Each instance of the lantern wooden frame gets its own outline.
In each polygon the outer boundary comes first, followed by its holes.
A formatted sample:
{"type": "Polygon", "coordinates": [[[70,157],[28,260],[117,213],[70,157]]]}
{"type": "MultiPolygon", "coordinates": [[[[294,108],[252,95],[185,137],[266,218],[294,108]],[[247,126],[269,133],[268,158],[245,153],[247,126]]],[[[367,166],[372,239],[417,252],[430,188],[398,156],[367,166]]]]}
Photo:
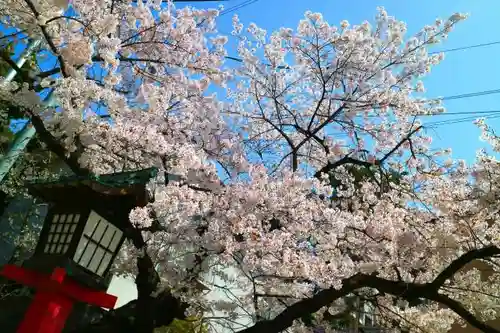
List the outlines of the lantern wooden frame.
{"type": "Polygon", "coordinates": [[[50,273],[55,267],[62,267],[67,270],[68,275],[87,286],[99,289],[105,289],[110,281],[109,271],[125,239],[125,232],[129,225],[128,218],[131,208],[143,206],[147,203],[146,183],[157,174],[157,170],[153,168],[143,170],[98,176],[92,175],[84,177],[65,177],[53,182],[42,182],[30,183],[28,187],[31,193],[49,204],[49,208],[33,257],[26,262],[26,266],[41,272],[50,273]],[[87,255],[89,247],[93,247],[95,251],[87,262],[78,260],[79,249],[82,256],[87,255]],[[114,238],[107,244],[108,231],[112,230],[118,238],[114,238]],[[100,255],[104,256],[96,269],[95,264],[100,255]],[[81,243],[83,238],[88,242],[84,250],[81,243]],[[95,230],[90,230],[89,225],[95,222],[95,230]],[[99,227],[102,234],[96,234],[99,227]],[[100,267],[104,260],[104,267],[100,267]]]}

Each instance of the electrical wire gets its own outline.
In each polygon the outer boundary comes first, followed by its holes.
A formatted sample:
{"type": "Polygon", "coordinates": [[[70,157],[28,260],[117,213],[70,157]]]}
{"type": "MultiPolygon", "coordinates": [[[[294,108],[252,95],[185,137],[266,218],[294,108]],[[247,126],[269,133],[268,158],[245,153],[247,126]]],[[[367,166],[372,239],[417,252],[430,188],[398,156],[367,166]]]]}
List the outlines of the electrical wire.
{"type": "Polygon", "coordinates": [[[442,97],[434,98],[434,100],[444,100],[442,101],[449,100],[453,100],[467,98],[482,96],[500,93],[500,89],[494,89],[492,90],[485,90],[477,92],[470,93],[466,93],[457,95],[442,97]]]}
{"type": "MultiPolygon", "coordinates": [[[[466,50],[476,48],[486,47],[500,44],[500,41],[494,41],[492,42],[484,43],[471,45],[460,47],[441,50],[429,52],[429,55],[437,54],[442,53],[447,53],[466,50]]],[[[242,59],[234,57],[226,57],[227,59],[235,61],[242,62],[242,59]]],[[[259,1],[257,0],[246,0],[249,1],[259,1]]]]}
{"type": "MultiPolygon", "coordinates": [[[[427,126],[433,127],[468,122],[476,120],[479,115],[485,118],[492,119],[500,118],[500,110],[494,110],[490,111],[482,111],[462,112],[444,113],[424,115],[419,116],[443,116],[466,115],[473,115],[473,116],[437,121],[428,123],[427,126]]],[[[500,89],[496,89],[492,90],[485,90],[477,92],[435,98],[443,101],[448,100],[452,100],[482,96],[500,93],[500,89]]],[[[429,54],[447,53],[491,46],[500,44],[500,41],[492,41],[494,42],[483,43],[448,49],[430,52],[429,54]]],[[[225,15],[250,5],[257,2],[259,0],[246,0],[241,3],[221,11],[220,16],[225,15]]],[[[244,60],[236,57],[227,56],[226,59],[241,62],[244,60]]]]}
{"type": "Polygon", "coordinates": [[[248,6],[260,0],[246,0],[241,3],[230,7],[221,11],[218,16],[222,16],[230,13],[240,9],[248,6]]]}
{"type": "MultiPolygon", "coordinates": [[[[433,128],[439,127],[441,126],[457,124],[462,123],[469,123],[474,121],[478,118],[476,117],[463,117],[461,118],[453,119],[442,121],[438,121],[426,123],[426,125],[424,122],[424,127],[433,128]]],[[[500,114],[496,114],[494,115],[490,115],[484,116],[481,118],[490,119],[498,119],[500,118],[500,114]]]]}
{"type": "MultiPolygon", "coordinates": [[[[245,0],[245,1],[241,3],[228,8],[223,10],[219,12],[219,16],[222,16],[228,14],[237,10],[245,7],[258,1],[260,0],[245,0]]],[[[200,23],[197,24],[197,27],[199,27],[207,20],[203,19],[200,23]]],[[[228,57],[224,57],[227,59],[238,61],[238,59],[236,58],[228,57]]],[[[226,1],[228,0],[224,0],[222,1],[226,1]]],[[[203,0],[199,0],[201,1],[203,0]]]]}
{"type": "Polygon", "coordinates": [[[429,52],[429,54],[447,53],[452,52],[466,50],[476,48],[485,47],[489,46],[496,45],[500,44],[500,41],[492,41],[494,42],[484,43],[478,44],[460,47],[448,49],[437,51],[429,52]]]}
{"type": "MultiPolygon", "coordinates": [[[[426,100],[422,102],[434,101],[438,100],[445,101],[461,99],[476,97],[495,94],[499,94],[500,93],[500,89],[495,89],[491,90],[485,90],[476,92],[459,94],[458,95],[454,95],[442,97],[431,98],[427,100],[426,100]]],[[[418,115],[421,116],[432,116],[441,115],[462,114],[467,114],[465,113],[457,112],[459,113],[439,113],[424,115],[418,115]]],[[[474,113],[481,112],[487,113],[491,111],[478,111],[474,113]]]]}
{"type": "Polygon", "coordinates": [[[453,112],[435,113],[419,115],[420,117],[425,116],[446,116],[465,115],[481,115],[496,114],[500,114],[500,110],[493,110],[489,111],[479,111],[459,112],[453,112]]]}

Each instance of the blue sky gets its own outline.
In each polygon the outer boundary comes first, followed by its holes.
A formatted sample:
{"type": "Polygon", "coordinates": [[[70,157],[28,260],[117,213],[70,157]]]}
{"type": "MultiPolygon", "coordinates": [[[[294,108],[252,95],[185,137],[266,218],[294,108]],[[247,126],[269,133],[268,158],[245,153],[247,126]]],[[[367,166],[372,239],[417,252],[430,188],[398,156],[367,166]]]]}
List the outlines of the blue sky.
{"type": "MultiPolygon", "coordinates": [[[[376,6],[384,6],[389,14],[407,23],[409,33],[415,32],[426,24],[432,24],[437,17],[445,19],[456,12],[465,12],[470,14],[469,19],[459,24],[442,45],[435,46],[434,51],[491,42],[500,40],[500,30],[493,22],[500,22],[500,0],[421,0],[417,1],[395,0],[378,1],[370,0],[340,1],[336,0],[259,0],[236,11],[242,23],[246,24],[253,22],[269,31],[284,27],[295,27],[305,11],[321,12],[329,24],[336,24],[345,18],[352,24],[357,24],[365,20],[372,20],[376,14],[376,6]]],[[[444,61],[433,69],[431,74],[424,81],[427,90],[426,97],[449,96],[500,88],[500,63],[497,59],[500,52],[500,45],[491,46],[447,53],[444,61]]],[[[437,127],[432,133],[436,147],[452,147],[454,158],[460,158],[472,161],[478,148],[487,146],[479,140],[479,132],[471,121],[437,127]]],[[[448,101],[444,104],[448,111],[453,113],[500,110],[500,93],[478,97],[448,101]]],[[[231,13],[219,18],[219,32],[223,33],[231,33],[231,13]]],[[[429,122],[462,118],[469,115],[446,116],[434,117],[429,122]]],[[[243,0],[231,0],[224,3],[226,9],[243,2],[243,0]]],[[[500,128],[500,120],[493,119],[488,122],[494,127],[500,128]]],[[[217,3],[210,3],[203,7],[214,7],[217,3]]],[[[235,50],[230,48],[230,53],[236,54],[235,50]]]]}
{"type": "MultiPolygon", "coordinates": [[[[243,24],[254,22],[269,31],[284,27],[295,28],[306,10],[321,12],[330,24],[336,24],[345,18],[354,25],[366,20],[372,20],[376,13],[376,6],[384,6],[390,14],[407,23],[410,35],[426,24],[432,23],[437,17],[446,18],[455,12],[466,12],[470,14],[469,19],[459,25],[444,44],[436,46],[434,50],[449,49],[500,40],[500,35],[494,23],[500,21],[500,0],[423,0],[417,1],[395,0],[378,1],[368,0],[345,1],[331,0],[255,0],[251,4],[219,18],[219,33],[228,34],[232,31],[231,20],[233,13],[238,13],[243,24]]],[[[500,82],[496,82],[500,74],[500,62],[496,61],[500,50],[500,44],[491,46],[447,53],[444,62],[433,69],[432,73],[424,80],[427,90],[426,97],[449,96],[500,88],[500,82]]],[[[436,147],[452,147],[455,158],[463,158],[472,161],[478,148],[486,146],[478,140],[479,132],[471,121],[437,127],[432,133],[436,147]]],[[[448,101],[444,104],[449,112],[454,113],[500,110],[500,93],[478,97],[448,101]]],[[[462,118],[469,115],[439,116],[429,120],[430,122],[462,118]]],[[[245,2],[245,0],[230,0],[223,3],[226,9],[245,2]]],[[[229,55],[236,56],[235,43],[229,43],[229,55]]],[[[500,119],[493,119],[488,122],[494,127],[500,128],[500,119]]],[[[196,6],[216,7],[218,2],[196,4],[196,6]]],[[[177,3],[178,7],[195,3],[177,3]]]]}

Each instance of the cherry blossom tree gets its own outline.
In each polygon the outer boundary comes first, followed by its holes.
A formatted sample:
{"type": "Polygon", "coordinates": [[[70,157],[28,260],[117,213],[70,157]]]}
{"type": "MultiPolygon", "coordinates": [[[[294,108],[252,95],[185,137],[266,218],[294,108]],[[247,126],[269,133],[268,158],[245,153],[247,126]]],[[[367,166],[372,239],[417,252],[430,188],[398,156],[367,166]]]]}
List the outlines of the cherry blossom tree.
{"type": "MultiPolygon", "coordinates": [[[[160,1],[153,3],[112,1],[106,2],[73,1],[69,4],[63,1],[16,1],[2,4],[0,10],[3,23],[42,40],[43,47],[58,60],[56,67],[48,71],[27,73],[12,65],[22,79],[23,85],[13,82],[2,82],[1,99],[16,104],[36,129],[38,137],[45,147],[63,160],[73,172],[83,175],[93,172],[105,172],[156,165],[166,171],[176,164],[178,169],[183,169],[182,160],[172,161],[172,153],[177,152],[191,163],[197,160],[202,164],[203,159],[195,158],[200,151],[203,156],[224,150],[214,150],[215,138],[205,144],[193,142],[218,129],[223,136],[223,122],[217,118],[218,103],[212,96],[203,96],[208,80],[223,82],[226,74],[219,69],[225,53],[222,47],[226,39],[216,35],[206,43],[205,38],[214,31],[214,21],[218,10],[198,10],[187,8],[176,11],[170,1],[165,5],[160,1]],[[51,89],[60,106],[57,110],[45,107],[41,102],[38,93],[51,89]],[[104,106],[113,122],[111,126],[94,113],[104,106]],[[200,81],[189,77],[196,74],[205,76],[200,81]],[[126,122],[128,112],[132,122],[126,122]],[[149,108],[155,112],[143,112],[149,108]],[[108,139],[113,146],[107,146],[108,139]]],[[[160,281],[151,258],[148,254],[137,261],[138,274],[136,280],[139,292],[136,320],[131,327],[129,322],[122,325],[124,331],[151,331],[155,327],[167,326],[174,318],[184,318],[183,310],[174,310],[181,304],[167,292],[153,298],[152,291],[157,289],[160,281]],[[174,307],[167,318],[159,320],[159,311],[174,307]]],[[[133,247],[143,252],[147,239],[131,223],[130,228],[133,247]]],[[[128,311],[135,303],[125,310],[125,318],[130,317],[128,311]]]]}
{"type": "MultiPolygon", "coordinates": [[[[497,274],[486,276],[472,264],[484,264],[495,274],[498,264],[499,247],[496,203],[497,161],[483,152],[473,166],[444,157],[450,150],[435,150],[418,116],[445,112],[439,101],[424,99],[422,79],[444,56],[428,53],[427,47],[443,40],[464,15],[455,14],[445,21],[438,20],[411,37],[406,37],[406,26],[380,8],[374,22],[352,26],[346,21],[331,27],[320,14],[307,12],[295,30],[284,28],[271,34],[251,23],[246,30],[235,15],[233,37],[239,41],[240,67],[225,66],[227,37],[216,34],[217,10],[175,9],[170,1],[92,1],[18,0],[0,4],[3,22],[42,40],[44,48],[58,59],[55,70],[27,74],[19,69],[24,85],[1,82],[0,98],[17,104],[36,129],[40,141],[76,174],[102,173],[156,166],[162,172],[150,185],[150,203],[131,211],[126,234],[128,240],[117,263],[116,271],[135,276],[139,299],[108,313],[81,332],[149,331],[190,315],[205,315],[203,327],[215,331],[211,322],[236,321],[236,308],[244,309],[255,323],[241,332],[311,332],[314,326],[327,330],[326,323],[345,309],[344,298],[353,294],[376,307],[381,325],[409,331],[447,332],[454,323],[471,325],[485,332],[500,332],[486,322],[498,316],[497,274]],[[233,283],[245,292],[234,295],[234,302],[206,299],[200,281],[206,271],[214,268],[226,285],[209,287],[224,288],[233,283]],[[52,90],[60,106],[55,110],[43,106],[36,92],[52,90]],[[226,97],[213,93],[215,86],[226,90],[226,97]],[[227,267],[237,268],[239,275],[227,275],[227,267]],[[225,314],[216,318],[205,314],[217,310],[225,314]]],[[[480,121],[486,137],[496,150],[499,139],[480,121]]]]}

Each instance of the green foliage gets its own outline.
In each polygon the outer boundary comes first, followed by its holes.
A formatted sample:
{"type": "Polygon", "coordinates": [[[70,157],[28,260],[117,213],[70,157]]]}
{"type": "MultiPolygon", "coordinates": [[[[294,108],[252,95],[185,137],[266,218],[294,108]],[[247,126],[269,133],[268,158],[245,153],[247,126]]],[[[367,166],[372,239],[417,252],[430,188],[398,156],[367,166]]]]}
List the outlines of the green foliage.
{"type": "MultiPolygon", "coordinates": [[[[349,164],[344,166],[354,179],[355,188],[359,188],[361,183],[364,181],[368,181],[376,179],[381,179],[381,184],[383,187],[383,189],[387,189],[390,185],[400,185],[402,178],[408,173],[404,172],[399,172],[395,170],[391,169],[382,171],[379,167],[374,165],[374,166],[368,167],[349,164]]],[[[334,189],[338,189],[342,188],[342,184],[335,176],[335,169],[330,174],[330,183],[334,189]]]]}
{"type": "Polygon", "coordinates": [[[334,330],[345,330],[349,329],[353,327],[356,320],[354,314],[356,309],[351,309],[351,311],[346,311],[335,315],[325,312],[322,316],[317,313],[313,314],[307,314],[301,317],[301,320],[304,325],[309,328],[318,328],[327,326],[334,330]]]}
{"type": "Polygon", "coordinates": [[[6,56],[10,58],[13,58],[14,54],[14,46],[13,42],[10,42],[6,43],[0,43],[0,53],[2,56],[2,60],[0,60],[0,75],[5,76],[10,69],[11,67],[3,60],[3,56],[6,56]]]}
{"type": "Polygon", "coordinates": [[[313,327],[315,326],[314,322],[314,318],[313,314],[307,314],[301,317],[301,321],[303,322],[306,327],[313,327]]]}
{"type": "Polygon", "coordinates": [[[202,322],[199,318],[189,317],[184,320],[175,319],[170,325],[161,327],[155,329],[154,333],[207,333],[208,331],[207,327],[202,322]]]}
{"type": "Polygon", "coordinates": [[[10,142],[14,139],[15,135],[14,134],[9,128],[8,126],[3,126],[1,127],[0,128],[0,143],[1,151],[6,151],[10,142]]]}
{"type": "Polygon", "coordinates": [[[353,321],[353,320],[352,316],[346,315],[346,316],[342,318],[338,318],[331,320],[329,324],[332,329],[349,329],[353,321]]]}
{"type": "MultiPolygon", "coordinates": [[[[373,172],[374,172],[373,168],[362,167],[350,164],[345,165],[346,171],[353,176],[355,184],[358,184],[365,180],[366,180],[373,176],[373,172]]],[[[335,177],[335,170],[330,171],[330,184],[335,188],[341,188],[341,181],[335,177]]]]}
{"type": "MultiPolygon", "coordinates": [[[[14,60],[15,53],[14,51],[16,42],[12,41],[7,41],[2,42],[0,39],[0,54],[2,55],[0,58],[0,75],[4,76],[10,71],[11,67],[4,59],[6,57],[14,60]]],[[[37,56],[34,52],[27,61],[23,65],[21,68],[22,71],[27,73],[27,72],[37,65],[37,56]]],[[[16,75],[13,80],[14,81],[20,84],[24,83],[20,75],[16,75]]]]}

